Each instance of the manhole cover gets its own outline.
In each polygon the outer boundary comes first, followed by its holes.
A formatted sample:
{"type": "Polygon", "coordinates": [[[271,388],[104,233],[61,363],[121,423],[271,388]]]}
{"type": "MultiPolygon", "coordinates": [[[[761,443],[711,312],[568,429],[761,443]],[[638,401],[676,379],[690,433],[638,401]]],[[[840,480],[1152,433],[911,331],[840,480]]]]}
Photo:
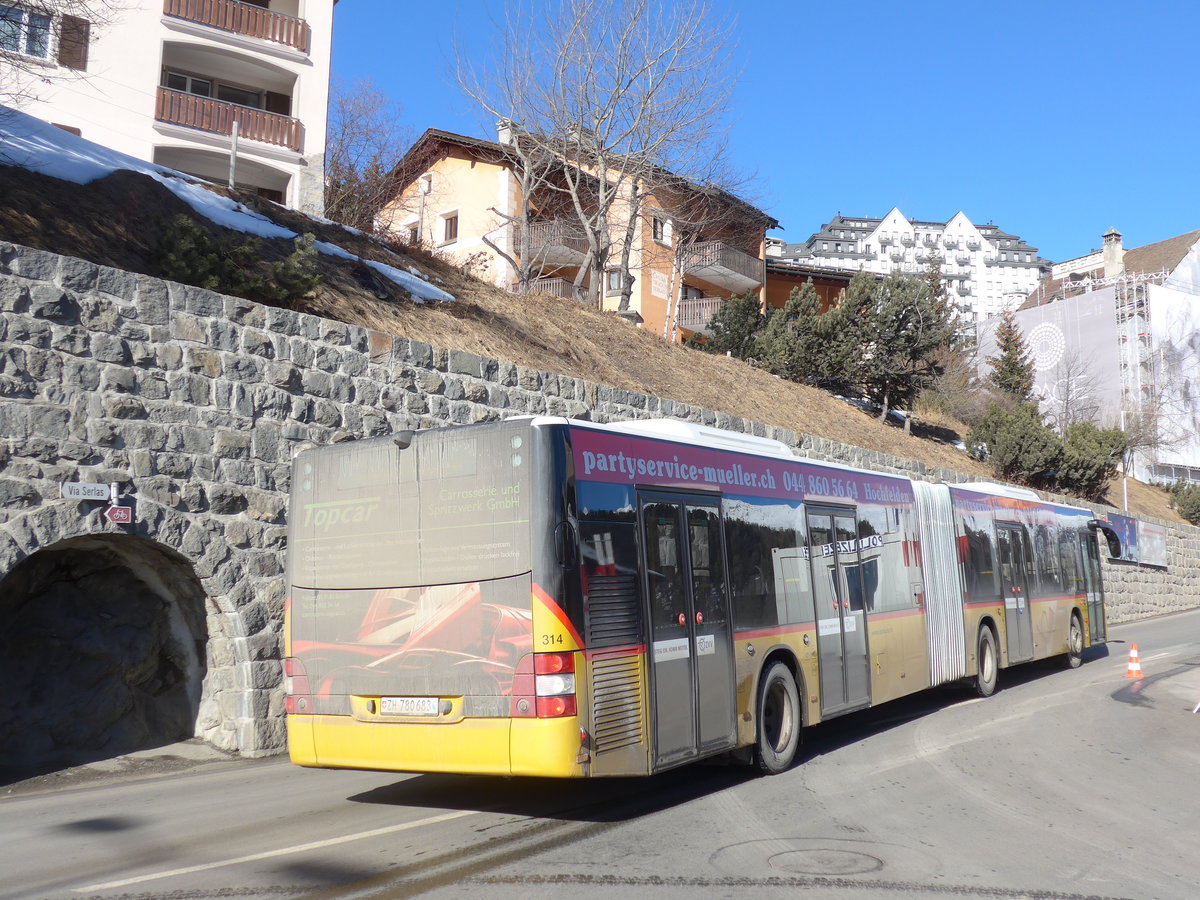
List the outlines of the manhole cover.
{"type": "Polygon", "coordinates": [[[876,857],[860,852],[826,848],[811,849],[790,851],[774,855],[768,859],[769,866],[796,874],[837,876],[866,873],[880,870],[884,863],[876,857]]]}

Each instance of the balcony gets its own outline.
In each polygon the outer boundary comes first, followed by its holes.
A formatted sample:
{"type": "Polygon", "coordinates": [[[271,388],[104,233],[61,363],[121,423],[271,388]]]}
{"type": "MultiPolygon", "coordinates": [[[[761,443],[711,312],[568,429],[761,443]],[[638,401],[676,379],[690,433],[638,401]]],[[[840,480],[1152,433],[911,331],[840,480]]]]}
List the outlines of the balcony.
{"type": "Polygon", "coordinates": [[[956,255],[955,260],[959,265],[967,265],[970,263],[971,259],[970,255],[965,253],[961,253],[956,255]]]}
{"type": "Polygon", "coordinates": [[[681,300],[678,306],[677,317],[677,323],[680,327],[699,332],[706,332],[710,321],[722,304],[726,302],[726,298],[716,297],[701,298],[681,300]]]}
{"type": "Polygon", "coordinates": [[[895,249],[889,252],[890,258],[894,261],[898,261],[903,260],[905,255],[903,249],[895,249]]]}
{"type": "Polygon", "coordinates": [[[944,246],[949,249],[956,249],[959,245],[959,238],[952,236],[945,236],[943,240],[944,246]]]}
{"type": "MultiPolygon", "coordinates": [[[[547,278],[530,281],[527,286],[527,294],[534,295],[553,296],[568,299],[576,299],[576,293],[573,281],[562,278],[547,278]]],[[[519,283],[512,283],[510,290],[515,293],[519,290],[519,283]]]]}
{"type": "Polygon", "coordinates": [[[308,54],[312,29],[304,19],[235,0],[164,0],[164,15],[208,26],[227,32],[277,43],[308,54]]]}
{"type": "Polygon", "coordinates": [[[880,235],[878,239],[879,243],[881,247],[886,247],[892,244],[894,240],[891,236],[885,235],[880,235]]]}
{"type": "Polygon", "coordinates": [[[923,244],[927,247],[936,247],[938,242],[936,236],[928,235],[923,238],[923,244]]]}
{"type": "Polygon", "coordinates": [[[159,121],[223,135],[232,135],[234,122],[238,124],[239,138],[287,148],[299,152],[302,146],[303,128],[299,120],[291,117],[185,92],[159,87],[154,118],[159,121]]]}
{"type": "Polygon", "coordinates": [[[966,243],[967,249],[972,250],[979,250],[981,245],[979,239],[968,239],[966,243]]]}
{"type": "Polygon", "coordinates": [[[536,259],[541,265],[578,266],[584,261],[588,248],[588,240],[568,223],[561,220],[528,224],[523,255],[527,258],[536,259]]]}
{"type": "Polygon", "coordinates": [[[915,237],[910,234],[902,235],[900,240],[903,245],[907,247],[912,247],[915,243],[915,237]]]}
{"type": "Polygon", "coordinates": [[[720,241],[710,241],[696,244],[686,249],[683,262],[683,270],[688,274],[735,293],[744,293],[760,286],[763,282],[764,261],[720,241]]]}

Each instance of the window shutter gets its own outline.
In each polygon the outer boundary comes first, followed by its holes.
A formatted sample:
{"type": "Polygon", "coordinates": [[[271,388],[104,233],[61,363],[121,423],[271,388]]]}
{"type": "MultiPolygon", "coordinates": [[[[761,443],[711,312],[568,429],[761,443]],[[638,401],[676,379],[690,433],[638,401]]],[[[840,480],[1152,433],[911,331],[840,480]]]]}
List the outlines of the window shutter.
{"type": "Polygon", "coordinates": [[[58,56],[58,63],[65,67],[82,71],[87,69],[90,25],[86,19],[63,14],[61,23],[58,56]]]}

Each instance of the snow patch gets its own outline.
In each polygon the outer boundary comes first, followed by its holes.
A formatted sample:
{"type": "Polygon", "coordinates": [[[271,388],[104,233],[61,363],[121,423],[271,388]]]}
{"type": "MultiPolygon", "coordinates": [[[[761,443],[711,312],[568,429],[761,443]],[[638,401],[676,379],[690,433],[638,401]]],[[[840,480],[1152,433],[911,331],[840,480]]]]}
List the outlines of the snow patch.
{"type": "MultiPolygon", "coordinates": [[[[77,184],[87,184],[121,170],[143,174],[159,182],[198,214],[223,227],[263,238],[296,239],[297,233],[274,223],[266,217],[229,198],[207,190],[199,180],[174,170],[138,159],[94,143],[11,108],[0,107],[0,164],[18,167],[77,184]]],[[[404,288],[419,302],[429,300],[447,302],[456,299],[418,275],[358,257],[329,242],[314,242],[314,248],[327,255],[354,261],[361,261],[404,288]]]]}

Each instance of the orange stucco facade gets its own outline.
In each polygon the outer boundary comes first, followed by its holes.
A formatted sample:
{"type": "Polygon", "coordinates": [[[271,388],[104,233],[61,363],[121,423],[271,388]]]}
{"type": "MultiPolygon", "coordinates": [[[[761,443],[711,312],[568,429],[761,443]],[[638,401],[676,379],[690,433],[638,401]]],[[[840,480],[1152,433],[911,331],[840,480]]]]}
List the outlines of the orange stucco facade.
{"type": "MultiPolygon", "coordinates": [[[[512,221],[521,211],[520,183],[503,145],[430,129],[407,154],[395,172],[399,192],[379,214],[380,229],[406,241],[419,243],[505,289],[512,289],[517,279],[516,269],[505,256],[519,258],[512,221]]],[[[765,230],[776,223],[769,216],[731,197],[721,208],[720,224],[688,236],[675,226],[674,217],[655,196],[643,197],[631,244],[629,273],[632,283],[628,316],[647,331],[677,340],[700,328],[721,300],[750,293],[766,301],[765,230]],[[677,312],[679,328],[664,327],[670,310],[677,312]]],[[[538,227],[549,229],[546,243],[555,245],[538,255],[536,290],[574,297],[571,285],[585,260],[586,242],[562,239],[549,212],[556,199],[531,197],[531,206],[542,207],[538,227]]],[[[608,261],[605,283],[599,286],[599,306],[616,311],[622,295],[614,273],[630,214],[628,194],[622,194],[613,205],[609,218],[613,254],[608,261]]],[[[584,274],[585,296],[596,297],[584,274]]]]}

